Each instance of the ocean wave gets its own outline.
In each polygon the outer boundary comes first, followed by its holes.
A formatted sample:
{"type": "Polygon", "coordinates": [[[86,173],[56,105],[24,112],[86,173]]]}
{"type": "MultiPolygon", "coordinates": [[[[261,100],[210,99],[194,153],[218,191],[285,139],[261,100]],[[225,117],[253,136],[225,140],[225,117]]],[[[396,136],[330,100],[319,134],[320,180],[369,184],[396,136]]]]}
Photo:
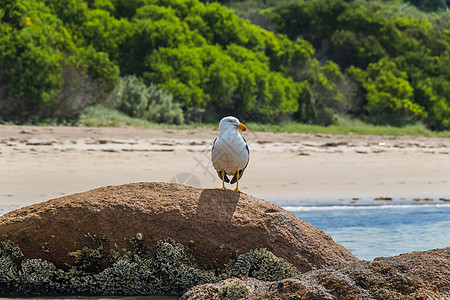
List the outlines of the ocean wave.
{"type": "Polygon", "coordinates": [[[443,207],[446,208],[450,208],[450,203],[434,203],[432,204],[391,204],[369,205],[330,205],[308,206],[281,206],[285,209],[292,212],[309,211],[339,210],[375,210],[380,209],[378,210],[385,209],[404,209],[427,208],[439,208],[443,207]]]}

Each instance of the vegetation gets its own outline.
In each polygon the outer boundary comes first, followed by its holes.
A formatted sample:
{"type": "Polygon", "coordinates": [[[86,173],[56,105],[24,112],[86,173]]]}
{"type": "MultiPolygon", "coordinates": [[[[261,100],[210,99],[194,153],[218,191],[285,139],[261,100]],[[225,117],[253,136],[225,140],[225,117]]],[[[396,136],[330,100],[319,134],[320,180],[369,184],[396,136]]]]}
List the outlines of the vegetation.
{"type": "MultiPolygon", "coordinates": [[[[318,134],[361,134],[365,135],[420,136],[425,136],[450,137],[450,131],[442,131],[440,132],[428,130],[422,123],[414,124],[401,127],[389,126],[378,126],[366,123],[359,120],[353,120],[340,118],[332,125],[328,126],[324,126],[308,124],[300,124],[296,122],[287,121],[279,124],[264,124],[252,122],[244,122],[250,130],[256,131],[288,132],[318,134]]],[[[218,128],[218,122],[204,123],[195,123],[175,125],[153,123],[140,119],[130,117],[113,109],[109,109],[102,106],[94,106],[87,109],[80,117],[79,125],[85,126],[106,127],[134,126],[148,128],[191,129],[201,127],[218,128]]]]}
{"type": "Polygon", "coordinates": [[[407,125],[402,127],[388,126],[377,126],[363,122],[358,120],[354,121],[350,120],[339,120],[337,123],[329,126],[324,126],[304,124],[300,124],[292,122],[288,122],[274,125],[272,124],[267,124],[249,123],[248,126],[252,130],[261,131],[284,132],[319,134],[350,134],[373,135],[405,136],[450,137],[450,131],[446,131],[438,132],[429,130],[422,124],[407,125]]]}
{"type": "Polygon", "coordinates": [[[88,107],[80,116],[78,124],[83,126],[94,127],[120,127],[124,125],[132,126],[145,127],[151,127],[153,124],[145,120],[140,119],[131,117],[114,109],[108,108],[100,105],[88,107]]]}
{"type": "Polygon", "coordinates": [[[140,79],[133,75],[120,78],[118,84],[110,96],[110,103],[115,103],[115,107],[129,116],[157,123],[170,123],[179,124],[183,123],[183,112],[178,102],[174,104],[173,97],[157,87],[156,85],[152,84],[148,86],[140,79]]]}
{"type": "Polygon", "coordinates": [[[277,36],[238,17],[230,10],[216,3],[206,5],[196,0],[74,1],[2,0],[1,22],[1,69],[2,113],[4,118],[22,120],[49,117],[72,118],[83,108],[101,100],[115,87],[128,93],[117,106],[129,115],[160,122],[179,123],[184,121],[202,120],[202,115],[219,115],[238,111],[242,114],[253,114],[262,120],[273,122],[288,118],[302,105],[314,114],[301,116],[304,120],[319,121],[313,99],[322,90],[331,90],[332,86],[312,56],[312,47],[303,40],[292,42],[284,36],[277,36]],[[297,82],[288,75],[302,67],[302,82],[297,82]],[[156,89],[155,84],[164,91],[150,96],[156,89]],[[75,106],[71,97],[83,100],[75,106]],[[119,78],[119,71],[122,76],[135,75],[141,79],[130,77],[119,78]]]}
{"type": "Polygon", "coordinates": [[[206,3],[196,0],[79,0],[0,0],[0,120],[18,123],[40,123],[46,120],[75,124],[85,109],[98,104],[121,111],[129,116],[157,123],[177,124],[214,121],[229,113],[258,123],[272,124],[288,122],[329,126],[338,123],[342,117],[349,117],[379,125],[405,126],[422,122],[432,130],[450,130],[450,74],[447,67],[450,57],[450,26],[445,1],[397,1],[291,0],[279,1],[269,0],[223,1],[259,25],[254,25],[219,3],[206,3]],[[262,28],[276,29],[277,34],[262,28]]]}
{"type": "Polygon", "coordinates": [[[301,1],[267,10],[265,15],[275,22],[278,31],[285,33],[291,38],[302,36],[320,49],[322,57],[329,59],[338,64],[358,87],[358,91],[364,100],[354,113],[363,119],[375,124],[388,124],[400,126],[421,120],[431,129],[442,130],[450,128],[450,103],[448,62],[450,58],[450,38],[446,12],[436,19],[412,7],[398,2],[385,4],[381,1],[367,1],[357,0],[353,1],[333,0],[328,1],[312,0],[301,1]]]}

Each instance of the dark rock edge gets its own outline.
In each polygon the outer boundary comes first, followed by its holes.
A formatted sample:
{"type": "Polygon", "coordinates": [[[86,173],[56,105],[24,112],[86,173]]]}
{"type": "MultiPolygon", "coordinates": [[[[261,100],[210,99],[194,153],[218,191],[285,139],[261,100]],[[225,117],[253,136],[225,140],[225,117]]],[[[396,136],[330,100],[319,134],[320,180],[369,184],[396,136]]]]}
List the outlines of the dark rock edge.
{"type": "Polygon", "coordinates": [[[336,269],[326,269],[315,270],[283,280],[271,282],[263,281],[252,278],[233,278],[214,283],[206,284],[192,288],[182,296],[182,300],[207,299],[238,299],[233,296],[244,297],[249,300],[256,299],[300,299],[304,300],[323,299],[413,299],[419,300],[440,299],[450,299],[450,247],[402,254],[398,256],[377,258],[373,261],[363,261],[351,263],[344,267],[336,269]]]}

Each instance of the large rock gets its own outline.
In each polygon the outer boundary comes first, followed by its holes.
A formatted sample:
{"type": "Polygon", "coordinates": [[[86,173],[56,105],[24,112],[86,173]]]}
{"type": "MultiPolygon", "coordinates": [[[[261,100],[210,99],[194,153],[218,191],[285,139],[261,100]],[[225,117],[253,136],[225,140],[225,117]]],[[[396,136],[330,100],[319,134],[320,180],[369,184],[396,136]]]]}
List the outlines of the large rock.
{"type": "Polygon", "coordinates": [[[157,241],[170,238],[184,245],[194,244],[195,248],[194,255],[199,264],[223,265],[237,253],[244,253],[256,248],[266,248],[294,265],[302,272],[325,267],[338,267],[358,260],[351,253],[317,228],[297,218],[289,212],[270,202],[231,191],[197,188],[175,184],[159,183],[136,183],[124,185],[104,187],[47,201],[20,209],[6,214],[0,218],[0,233],[19,245],[26,258],[40,258],[50,261],[61,269],[74,263],[73,258],[67,254],[80,249],[94,240],[104,236],[109,241],[102,246],[105,253],[112,249],[120,252],[124,249],[130,248],[130,238],[136,237],[146,244],[151,254],[155,254],[157,241]]]}
{"type": "Polygon", "coordinates": [[[296,277],[274,282],[267,282],[249,278],[238,279],[234,278],[215,283],[201,285],[191,289],[183,295],[182,300],[192,300],[225,299],[238,295],[245,295],[247,300],[261,299],[357,299],[450,299],[450,248],[419,252],[413,252],[394,257],[378,258],[371,262],[365,261],[357,262],[336,270],[329,269],[315,270],[296,277]]]}

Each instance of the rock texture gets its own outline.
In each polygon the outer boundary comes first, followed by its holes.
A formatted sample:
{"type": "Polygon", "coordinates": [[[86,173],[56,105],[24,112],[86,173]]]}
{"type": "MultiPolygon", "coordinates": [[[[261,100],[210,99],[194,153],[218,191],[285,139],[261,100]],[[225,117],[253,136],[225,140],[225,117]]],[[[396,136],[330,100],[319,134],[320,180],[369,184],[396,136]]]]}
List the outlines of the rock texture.
{"type": "Polygon", "coordinates": [[[413,252],[394,257],[379,258],[371,262],[363,261],[350,264],[346,267],[335,270],[327,269],[315,270],[296,277],[274,282],[260,281],[252,278],[236,279],[238,278],[229,279],[213,284],[206,284],[192,288],[182,296],[182,300],[207,299],[224,299],[235,294],[244,295],[248,300],[257,299],[379,299],[450,299],[450,248],[420,252],[413,252]]]}
{"type": "Polygon", "coordinates": [[[90,244],[94,239],[105,236],[109,242],[102,244],[106,254],[111,248],[119,252],[130,247],[129,239],[135,237],[146,244],[151,254],[155,254],[157,241],[170,238],[184,245],[194,244],[194,257],[201,266],[211,264],[221,266],[238,253],[244,253],[256,248],[266,248],[279,257],[284,258],[298,268],[301,272],[328,267],[336,268],[358,260],[351,253],[317,228],[301,220],[274,204],[251,196],[228,191],[195,188],[176,184],[158,183],[136,183],[124,185],[104,187],[43,202],[8,213],[0,217],[0,233],[7,235],[9,239],[20,246],[26,258],[41,258],[53,263],[60,268],[73,264],[73,257],[67,254],[90,244]]]}

